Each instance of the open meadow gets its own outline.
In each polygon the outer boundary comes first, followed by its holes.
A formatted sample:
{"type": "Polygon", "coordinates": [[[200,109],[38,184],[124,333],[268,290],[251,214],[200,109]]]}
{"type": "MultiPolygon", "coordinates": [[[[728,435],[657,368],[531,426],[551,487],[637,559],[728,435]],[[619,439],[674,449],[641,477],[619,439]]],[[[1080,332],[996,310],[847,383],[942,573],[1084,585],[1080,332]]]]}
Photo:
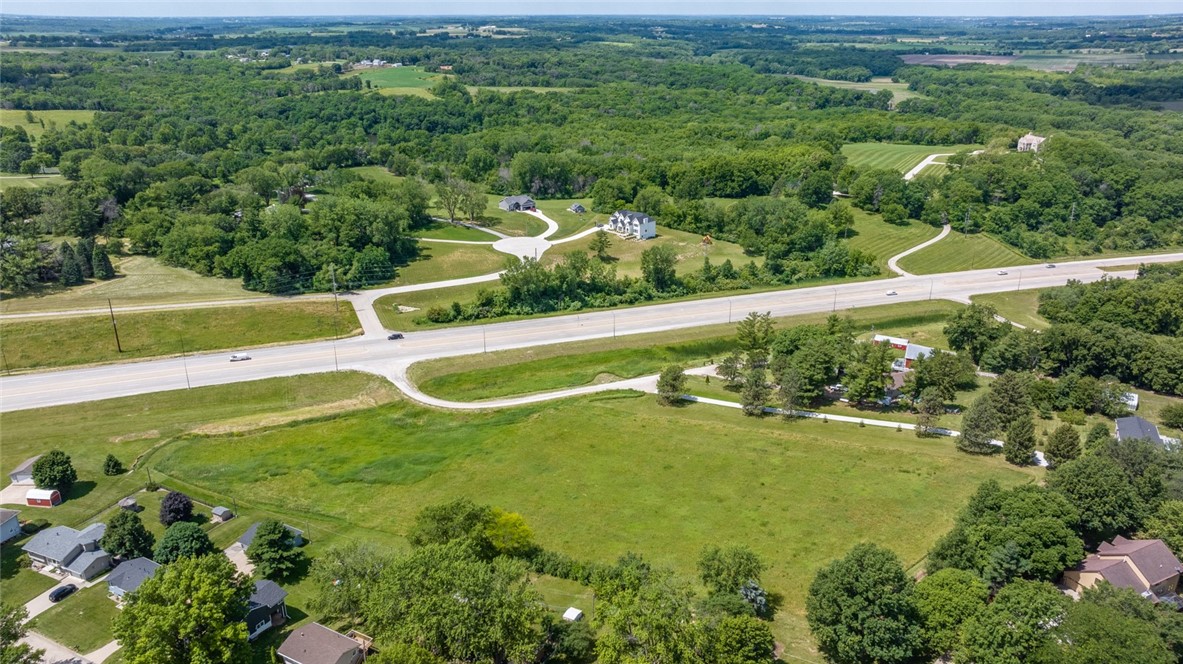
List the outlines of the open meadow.
{"type": "Polygon", "coordinates": [[[0,174],[0,194],[6,190],[17,188],[39,188],[61,183],[65,182],[64,178],[58,174],[44,175],[36,175],[0,174]]]}
{"type": "Polygon", "coordinates": [[[874,168],[896,170],[904,174],[920,163],[928,156],[934,154],[953,154],[961,151],[981,148],[977,145],[915,145],[884,143],[850,143],[842,146],[841,151],[851,165],[865,169],[874,168]]]}
{"type": "Polygon", "coordinates": [[[23,110],[0,109],[0,126],[11,127],[22,127],[31,137],[39,137],[47,129],[55,126],[62,127],[72,122],[84,125],[94,119],[95,111],[89,110],[34,110],[27,113],[23,110]],[[32,114],[32,122],[29,121],[28,114],[32,114]]]}
{"type": "Polygon", "coordinates": [[[874,77],[868,82],[859,82],[818,78],[800,75],[794,75],[793,77],[803,81],[834,88],[864,91],[876,93],[882,90],[891,90],[894,104],[907,99],[922,96],[910,90],[907,83],[893,82],[891,77],[874,77]]]}

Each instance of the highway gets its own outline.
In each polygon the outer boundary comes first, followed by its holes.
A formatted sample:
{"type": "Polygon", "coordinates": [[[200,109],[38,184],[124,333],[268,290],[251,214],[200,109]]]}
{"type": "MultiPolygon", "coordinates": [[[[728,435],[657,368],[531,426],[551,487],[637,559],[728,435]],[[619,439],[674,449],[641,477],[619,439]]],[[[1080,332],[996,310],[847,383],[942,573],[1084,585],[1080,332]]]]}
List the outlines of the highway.
{"type": "Polygon", "coordinates": [[[388,341],[383,334],[372,331],[361,337],[248,350],[252,360],[231,363],[227,352],[0,377],[0,412],[292,375],[330,372],[336,369],[364,371],[396,379],[415,361],[499,350],[662,331],[738,321],[752,311],[770,312],[774,317],[832,311],[892,303],[944,299],[967,302],[971,295],[1060,286],[1073,279],[1091,283],[1108,274],[1129,277],[1132,273],[1105,273],[1100,267],[1183,261],[1183,253],[1118,257],[1057,264],[1053,269],[1041,264],[1003,268],[1008,274],[999,276],[997,268],[749,294],[490,324],[408,332],[405,340],[388,341]]]}

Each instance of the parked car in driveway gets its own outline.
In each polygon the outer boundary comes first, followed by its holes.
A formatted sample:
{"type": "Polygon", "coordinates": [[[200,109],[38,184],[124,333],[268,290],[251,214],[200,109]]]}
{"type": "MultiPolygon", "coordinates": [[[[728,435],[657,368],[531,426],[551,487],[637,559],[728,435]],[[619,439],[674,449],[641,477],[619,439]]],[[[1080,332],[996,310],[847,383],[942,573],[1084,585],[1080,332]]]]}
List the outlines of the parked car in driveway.
{"type": "Polygon", "coordinates": [[[73,584],[67,584],[60,587],[51,592],[48,596],[49,601],[55,603],[60,601],[72,594],[77,590],[77,586],[73,584]]]}
{"type": "Polygon", "coordinates": [[[230,356],[230,361],[233,362],[244,361],[252,359],[248,354],[242,353],[235,353],[230,356]]]}
{"type": "Polygon", "coordinates": [[[389,340],[401,340],[405,338],[403,333],[396,333],[389,334],[387,338],[389,340]]]}

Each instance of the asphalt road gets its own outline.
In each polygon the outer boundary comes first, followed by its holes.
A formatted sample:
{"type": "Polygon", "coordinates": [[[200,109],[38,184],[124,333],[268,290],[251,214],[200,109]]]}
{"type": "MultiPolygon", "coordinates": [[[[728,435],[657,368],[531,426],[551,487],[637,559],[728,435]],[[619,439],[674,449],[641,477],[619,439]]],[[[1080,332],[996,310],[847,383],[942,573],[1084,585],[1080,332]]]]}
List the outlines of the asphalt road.
{"type": "Polygon", "coordinates": [[[1009,274],[997,275],[998,268],[934,275],[900,277],[893,279],[661,304],[625,309],[409,333],[403,341],[387,341],[381,333],[354,338],[249,350],[252,360],[230,363],[229,352],[0,377],[0,411],[9,411],[202,386],[224,384],[274,377],[352,369],[393,377],[403,375],[407,366],[420,360],[574,341],[670,330],[738,321],[751,311],[771,312],[774,317],[932,299],[967,301],[971,295],[1064,285],[1069,279],[1092,282],[1107,274],[1098,267],[1146,263],[1183,261],[1183,253],[1121,257],[1058,264],[1054,269],[1039,265],[1004,268],[1009,274]]]}

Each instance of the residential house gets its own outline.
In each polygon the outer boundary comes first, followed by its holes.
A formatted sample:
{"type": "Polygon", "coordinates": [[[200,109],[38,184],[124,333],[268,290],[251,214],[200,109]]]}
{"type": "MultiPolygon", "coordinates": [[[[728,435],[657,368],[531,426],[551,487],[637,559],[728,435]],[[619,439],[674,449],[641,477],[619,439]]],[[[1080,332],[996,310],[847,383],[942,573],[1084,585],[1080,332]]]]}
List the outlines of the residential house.
{"type": "Polygon", "coordinates": [[[62,503],[62,497],[60,493],[57,489],[35,489],[29,489],[26,493],[26,504],[30,506],[45,507],[52,507],[62,503]]]}
{"type": "Polygon", "coordinates": [[[615,212],[610,216],[607,227],[611,231],[626,237],[634,237],[642,240],[656,237],[656,223],[652,218],[642,213],[625,210],[620,210],[615,212]]]}
{"type": "Polygon", "coordinates": [[[1096,553],[1090,555],[1074,569],[1064,573],[1063,582],[1069,589],[1079,592],[1103,580],[1116,587],[1132,589],[1155,602],[1166,600],[1174,602],[1179,601],[1176,594],[1183,566],[1166,545],[1160,540],[1132,540],[1119,536],[1109,543],[1102,543],[1096,553]]]}
{"type": "Polygon", "coordinates": [[[532,210],[536,209],[536,203],[530,196],[524,195],[506,196],[501,200],[498,205],[501,210],[513,212],[518,211],[532,210]]]}
{"type": "Polygon", "coordinates": [[[5,509],[0,508],[0,543],[5,542],[17,537],[21,534],[21,529],[18,516],[19,514],[18,510],[5,509]]]}
{"type": "MultiPolygon", "coordinates": [[[[247,530],[237,541],[237,542],[245,552],[255,537],[260,522],[254,522],[247,530]]],[[[286,524],[283,526],[291,533],[291,537],[290,541],[293,546],[301,546],[304,544],[303,531],[286,524]]]]}
{"type": "Polygon", "coordinates": [[[1018,140],[1017,149],[1020,152],[1038,152],[1043,142],[1046,141],[1046,137],[1039,136],[1032,133],[1029,133],[1018,140]]]}
{"type": "Polygon", "coordinates": [[[80,531],[66,526],[57,526],[37,533],[22,549],[27,554],[35,567],[45,567],[59,569],[86,581],[109,568],[111,563],[111,556],[98,545],[106,529],[105,524],[96,523],[80,531]]]}
{"type": "Polygon", "coordinates": [[[362,646],[356,641],[316,622],[296,628],[285,640],[275,653],[287,664],[357,664],[363,660],[362,646]]]}
{"type": "Polygon", "coordinates": [[[37,455],[29,458],[24,461],[12,471],[9,474],[11,484],[24,485],[33,485],[32,468],[35,462],[39,459],[41,455],[37,455]]]}
{"type": "Polygon", "coordinates": [[[1138,416],[1128,416],[1116,419],[1116,435],[1119,441],[1130,439],[1144,439],[1161,446],[1165,444],[1160,435],[1156,425],[1138,416]]]}
{"type": "Polygon", "coordinates": [[[253,590],[248,602],[248,612],[245,620],[248,630],[248,637],[251,642],[268,629],[274,626],[281,626],[287,621],[288,615],[285,601],[287,594],[280,586],[269,580],[255,581],[253,590]]]}
{"type": "Polygon", "coordinates": [[[143,556],[121,562],[106,578],[109,596],[119,604],[124,602],[127,594],[136,591],[143,582],[152,577],[161,565],[143,556]]]}
{"type": "Polygon", "coordinates": [[[586,208],[582,204],[578,203],[574,203],[567,209],[570,211],[577,214],[581,214],[586,213],[586,208]]]}

